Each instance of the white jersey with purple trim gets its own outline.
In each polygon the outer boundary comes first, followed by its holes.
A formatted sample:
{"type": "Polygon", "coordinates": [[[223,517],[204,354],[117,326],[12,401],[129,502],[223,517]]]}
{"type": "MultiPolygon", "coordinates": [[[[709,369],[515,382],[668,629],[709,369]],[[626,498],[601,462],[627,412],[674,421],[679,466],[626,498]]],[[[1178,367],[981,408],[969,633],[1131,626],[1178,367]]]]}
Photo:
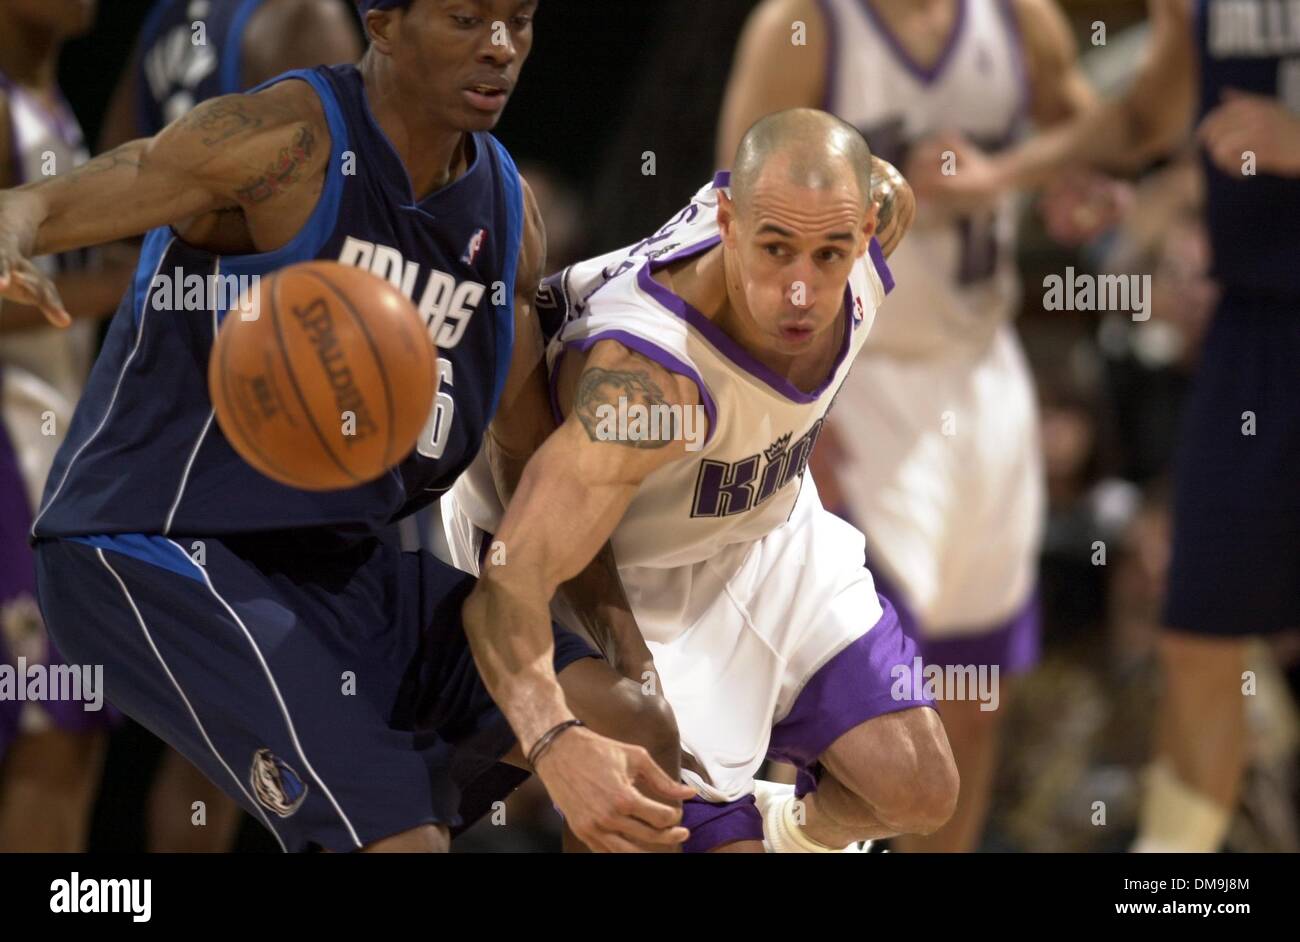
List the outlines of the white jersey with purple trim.
{"type": "Polygon", "coordinates": [[[767,368],[700,313],[651,276],[671,262],[704,253],[718,244],[717,189],[711,184],[653,236],[628,249],[572,266],[551,284],[570,303],[566,325],[547,351],[551,377],[559,375],[558,360],[570,349],[586,350],[602,340],[614,340],[697,383],[708,428],[702,440],[689,445],[688,457],[657,470],[643,482],[612,538],[616,556],[623,565],[670,569],[711,559],[726,545],[754,542],[789,519],[810,453],[831,404],[869,332],[890,277],[877,243],[854,265],[844,292],[842,345],[830,375],[819,388],[805,394],[767,368]]]}
{"type": "MultiPolygon", "coordinates": [[[[830,36],[823,108],[860,129],[875,154],[901,168],[911,147],[937,132],[958,131],[989,152],[1012,145],[1024,130],[1027,93],[1021,39],[1008,0],[958,0],[954,28],[937,62],[927,69],[913,60],[868,0],[819,0],[830,36]]],[[[921,205],[908,236],[889,260],[900,286],[889,316],[882,318],[873,331],[869,350],[917,356],[941,352],[955,341],[978,345],[987,344],[1001,323],[1013,317],[1018,305],[1018,279],[1013,265],[1018,198],[1009,194],[992,211],[956,218],[921,205]]]]}
{"type": "MultiPolygon", "coordinates": [[[[893,281],[877,244],[854,266],[845,291],[843,314],[847,329],[839,356],[824,386],[806,395],[766,370],[698,312],[651,277],[658,267],[708,250],[718,243],[717,189],[711,184],[656,234],[634,246],[574,266],[542,285],[541,317],[560,312],[567,320],[547,351],[552,378],[565,351],[612,339],[698,383],[709,433],[698,449],[645,479],[612,537],[622,582],[677,718],[682,744],[703,771],[682,774],[709,801],[734,801],[749,793],[767,752],[773,726],[789,715],[813,675],[882,623],[883,610],[865,563],[862,533],[823,509],[805,463],[828,411],[893,281]]],[[[483,456],[441,501],[451,564],[476,573],[486,534],[495,532],[502,512],[483,456]]],[[[580,624],[556,600],[552,611],[559,622],[581,633],[580,624]]],[[[876,685],[849,685],[864,697],[878,695],[876,685]]]]}
{"type": "MultiPolygon", "coordinates": [[[[46,475],[81,392],[94,357],[95,324],[85,320],[75,320],[69,328],[39,327],[0,335],[0,416],[6,423],[26,481],[32,506],[38,506],[46,475]]],[[[50,109],[27,91],[0,75],[0,91],[6,95],[17,185],[55,174],[66,173],[88,160],[80,126],[64,102],[50,109]]],[[[49,276],[84,266],[85,253],[75,252],[35,259],[36,264],[49,276]]],[[[5,316],[0,303],[0,320],[5,316]]]]}

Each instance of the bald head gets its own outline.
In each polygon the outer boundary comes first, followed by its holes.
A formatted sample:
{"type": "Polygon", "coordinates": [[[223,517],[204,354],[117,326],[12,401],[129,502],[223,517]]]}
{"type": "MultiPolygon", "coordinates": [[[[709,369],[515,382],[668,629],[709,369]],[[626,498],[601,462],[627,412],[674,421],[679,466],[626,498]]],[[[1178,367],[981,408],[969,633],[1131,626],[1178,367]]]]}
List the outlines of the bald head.
{"type": "Polygon", "coordinates": [[[775,175],[770,182],[784,182],[798,187],[820,190],[831,189],[850,183],[856,184],[864,209],[870,200],[872,155],[865,139],[849,124],[823,111],[807,108],[798,108],[775,113],[762,118],[750,128],[741,141],[734,159],[731,174],[732,196],[740,212],[746,212],[752,195],[760,180],[769,170],[775,175]]]}

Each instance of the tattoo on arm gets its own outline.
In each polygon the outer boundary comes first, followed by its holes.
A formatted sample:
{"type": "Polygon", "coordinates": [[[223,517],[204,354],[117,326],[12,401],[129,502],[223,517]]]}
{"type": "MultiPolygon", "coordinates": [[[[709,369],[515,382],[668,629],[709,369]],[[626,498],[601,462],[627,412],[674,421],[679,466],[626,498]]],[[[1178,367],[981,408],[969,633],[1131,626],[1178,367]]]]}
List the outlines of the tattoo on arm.
{"type": "Polygon", "coordinates": [[[250,112],[245,103],[238,100],[227,102],[215,102],[205,108],[197,109],[180,119],[182,128],[204,132],[202,142],[205,146],[212,147],[222,143],[244,131],[257,129],[263,125],[262,118],[250,112]]]}
{"type": "Polygon", "coordinates": [[[677,437],[679,431],[665,401],[663,392],[644,370],[607,370],[591,366],[581,375],[575,400],[575,410],[591,441],[607,441],[638,449],[662,449],[677,437]],[[650,433],[643,437],[619,433],[624,425],[619,416],[630,416],[640,413],[644,416],[642,427],[650,433]],[[672,427],[665,435],[659,421],[661,415],[669,415],[672,427]]]}
{"type": "Polygon", "coordinates": [[[235,193],[241,203],[261,203],[283,193],[300,180],[304,167],[308,165],[315,147],[315,137],[310,127],[305,124],[299,128],[292,145],[282,148],[275,162],[260,176],[250,180],[235,193]]]}
{"type": "Polygon", "coordinates": [[[102,174],[123,167],[128,167],[139,169],[141,165],[139,150],[127,144],[94,158],[77,169],[76,173],[81,176],[86,176],[102,174]]]}

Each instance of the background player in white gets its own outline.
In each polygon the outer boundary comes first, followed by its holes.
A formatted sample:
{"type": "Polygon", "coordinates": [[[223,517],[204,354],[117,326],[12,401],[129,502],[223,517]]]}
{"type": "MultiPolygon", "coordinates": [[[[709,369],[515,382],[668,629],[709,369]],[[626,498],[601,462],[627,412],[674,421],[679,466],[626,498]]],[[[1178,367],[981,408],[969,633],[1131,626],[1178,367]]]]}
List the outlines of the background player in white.
{"type": "Polygon", "coordinates": [[[1156,757],[1143,800],[1136,851],[1213,851],[1219,848],[1229,827],[1246,761],[1244,654],[1249,636],[1274,636],[1300,627],[1300,493],[1294,482],[1300,451],[1300,390],[1296,363],[1300,356],[1300,282],[1295,263],[1300,254],[1300,20],[1296,5],[1264,0],[1149,0],[1153,28],[1148,60],[1125,93],[1070,123],[1002,155],[985,155],[971,142],[944,142],[956,150],[957,174],[937,173],[936,149],[915,164],[928,192],[952,205],[981,205],[1011,187],[1043,185],[1073,160],[1130,170],[1181,145],[1195,121],[1207,187],[1206,207],[1215,279],[1222,293],[1204,345],[1184,420],[1175,470],[1174,534],[1160,648],[1164,684],[1157,721],[1156,757]],[[1244,432],[1247,412],[1258,418],[1258,427],[1244,432]]]}
{"type": "MultiPolygon", "coordinates": [[[[24,656],[29,664],[46,663],[51,654],[36,601],[34,563],[26,536],[54,454],[62,440],[94,356],[95,319],[113,312],[135,264],[131,253],[110,251],[92,257],[80,251],[38,259],[39,267],[56,285],[76,323],[62,331],[49,325],[39,309],[0,300],[0,439],[0,490],[5,491],[0,508],[0,661],[24,656]]],[[[102,754],[103,732],[111,712],[86,713],[80,703],[0,702],[0,850],[83,851],[102,754]]],[[[90,28],[97,7],[92,0],[0,0],[0,189],[72,171],[88,158],[80,127],[57,86],[57,67],[63,43],[90,28]]]]}
{"type": "MultiPolygon", "coordinates": [[[[499,553],[488,553],[483,579],[465,604],[465,625],[492,694],[523,740],[570,717],[549,668],[548,606],[558,585],[584,567],[607,537],[681,734],[686,779],[704,800],[688,801],[683,821],[692,831],[686,850],[760,850],[763,836],[780,849],[827,851],[873,837],[938,828],[956,803],[957,775],[941,724],[922,696],[895,688],[891,668],[911,663],[914,650],[864,568],[862,534],[822,508],[804,465],[831,403],[886,294],[889,275],[875,232],[870,151],[855,130],[823,112],[802,108],[766,118],[745,135],[730,182],[720,177],[658,233],[632,248],[572,267],[550,286],[570,299],[570,321],[548,354],[557,406],[568,418],[531,460],[503,520],[492,519],[491,500],[457,485],[464,516],[448,515],[463,562],[473,562],[467,522],[495,532],[499,553]],[[812,795],[802,806],[788,801],[764,822],[752,805],[753,777],[770,751],[800,765],[812,795]],[[694,409],[707,434],[687,442],[688,427],[621,438],[601,423],[608,410],[646,407],[694,409]],[[515,642],[489,653],[482,639],[505,634],[515,642]]],[[[556,738],[546,761],[560,761],[584,730],[556,738]]],[[[880,190],[909,201],[905,184],[888,168],[880,190]]],[[[901,231],[910,212],[895,215],[901,231]]]]}
{"type": "MultiPolygon", "coordinates": [[[[1011,321],[1019,310],[1019,279],[1015,267],[1017,199],[1010,191],[993,205],[960,215],[920,199],[915,229],[890,261],[900,287],[871,333],[812,464],[825,503],[866,532],[869,565],[929,664],[999,666],[1002,705],[1008,701],[1007,679],[1032,667],[1039,651],[1035,582],[1045,500],[1032,379],[1011,321]]],[[[797,106],[820,106],[860,129],[876,155],[904,167],[914,146],[937,133],[958,131],[992,149],[1008,146],[1029,128],[1063,121],[1089,105],[1093,97],[1076,64],[1075,44],[1068,25],[1052,0],[768,0],[754,12],[741,39],[721,118],[718,160],[728,159],[745,128],[765,113],[797,106]],[[806,43],[797,43],[795,23],[806,27],[806,43]]],[[[900,838],[903,850],[966,851],[977,846],[988,806],[1003,708],[989,710],[973,695],[939,704],[963,781],[957,812],[938,834],[900,838]]]]}

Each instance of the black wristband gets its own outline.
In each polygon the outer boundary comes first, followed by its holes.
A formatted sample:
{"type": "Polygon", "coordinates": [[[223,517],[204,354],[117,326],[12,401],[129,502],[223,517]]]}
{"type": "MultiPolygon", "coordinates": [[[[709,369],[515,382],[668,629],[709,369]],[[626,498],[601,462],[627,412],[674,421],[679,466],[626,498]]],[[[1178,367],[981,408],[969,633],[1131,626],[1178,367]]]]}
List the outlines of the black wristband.
{"type": "Polygon", "coordinates": [[[527,764],[530,768],[535,770],[536,764],[555,738],[568,728],[586,726],[581,720],[573,719],[558,724],[547,731],[539,738],[530,750],[526,759],[527,764]]]}

